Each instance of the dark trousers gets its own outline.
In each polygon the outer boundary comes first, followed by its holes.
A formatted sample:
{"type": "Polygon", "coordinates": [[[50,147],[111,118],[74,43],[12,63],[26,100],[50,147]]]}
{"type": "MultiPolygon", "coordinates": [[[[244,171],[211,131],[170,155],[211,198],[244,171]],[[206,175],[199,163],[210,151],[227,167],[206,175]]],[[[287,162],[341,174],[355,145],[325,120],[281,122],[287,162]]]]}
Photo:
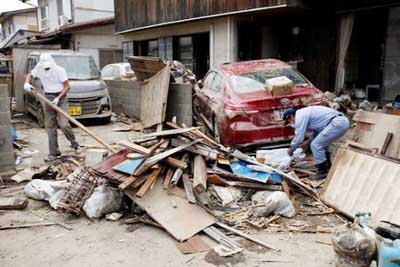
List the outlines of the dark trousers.
{"type": "MultiPolygon", "coordinates": [[[[67,118],[64,116],[58,113],[50,107],[44,103],[45,125],[48,136],[49,146],[49,155],[55,155],[60,154],[59,146],[58,141],[58,135],[57,131],[58,125],[66,137],[70,142],[72,147],[75,148],[78,146],[75,136],[67,118]]],[[[59,100],[58,106],[66,112],[68,112],[68,102],[66,97],[59,100]]],[[[57,95],[50,95],[46,94],[46,98],[52,101],[57,95]]]]}

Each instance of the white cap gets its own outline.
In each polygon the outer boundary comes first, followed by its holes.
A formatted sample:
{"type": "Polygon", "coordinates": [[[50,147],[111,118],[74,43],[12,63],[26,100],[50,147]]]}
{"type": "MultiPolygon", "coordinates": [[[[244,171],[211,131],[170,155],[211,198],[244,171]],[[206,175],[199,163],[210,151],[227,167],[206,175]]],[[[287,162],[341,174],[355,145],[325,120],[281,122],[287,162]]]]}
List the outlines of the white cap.
{"type": "Polygon", "coordinates": [[[51,68],[54,64],[54,62],[50,55],[46,53],[42,53],[44,54],[41,54],[39,60],[40,66],[44,69],[51,68]]]}

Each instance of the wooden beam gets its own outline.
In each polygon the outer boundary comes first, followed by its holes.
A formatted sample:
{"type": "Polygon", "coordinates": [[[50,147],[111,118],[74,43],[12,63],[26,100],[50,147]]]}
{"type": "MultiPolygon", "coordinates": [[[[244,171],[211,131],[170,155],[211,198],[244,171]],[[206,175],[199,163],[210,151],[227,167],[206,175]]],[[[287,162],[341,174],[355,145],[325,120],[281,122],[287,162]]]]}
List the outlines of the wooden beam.
{"type": "Polygon", "coordinates": [[[388,148],[393,138],[394,134],[390,132],[388,132],[386,137],[380,153],[380,154],[384,156],[385,155],[388,148]]]}
{"type": "Polygon", "coordinates": [[[171,180],[173,176],[174,173],[174,169],[172,168],[168,168],[163,184],[163,188],[166,189],[170,186],[171,180]]]}
{"type": "Polygon", "coordinates": [[[143,197],[156,181],[160,174],[162,170],[162,168],[163,167],[159,166],[157,168],[153,170],[153,172],[148,176],[146,181],[142,186],[138,192],[136,194],[137,197],[143,197]]]}
{"type": "Polygon", "coordinates": [[[162,131],[158,132],[155,132],[143,135],[133,137],[132,140],[133,140],[140,139],[138,140],[144,139],[157,137],[173,135],[176,135],[184,133],[193,131],[197,129],[199,129],[199,127],[193,127],[191,128],[182,128],[167,130],[162,131]]]}
{"type": "Polygon", "coordinates": [[[60,114],[65,117],[72,123],[82,130],[111,152],[115,153],[118,152],[107,143],[100,138],[94,133],[79,122],[74,118],[64,111],[64,110],[57,106],[51,103],[51,101],[46,98],[46,97],[42,95],[35,89],[36,90],[32,90],[32,94],[37,97],[44,102],[53,109],[60,114]]]}
{"type": "MultiPolygon", "coordinates": [[[[177,168],[174,173],[172,177],[171,183],[175,185],[177,185],[183,173],[183,169],[177,168]]],[[[189,159],[189,153],[186,153],[182,156],[181,160],[187,163],[189,159]]]]}
{"type": "Polygon", "coordinates": [[[207,187],[207,169],[205,161],[203,157],[199,155],[198,155],[194,158],[193,165],[193,169],[194,167],[193,173],[194,183],[193,187],[196,192],[200,194],[201,193],[206,191],[207,187]]]}
{"type": "Polygon", "coordinates": [[[146,160],[145,164],[138,170],[138,176],[149,168],[157,163],[162,160],[178,152],[183,150],[187,147],[191,146],[199,141],[197,140],[196,140],[189,143],[186,143],[178,147],[171,149],[168,150],[158,154],[146,160]]]}
{"type": "MultiPolygon", "coordinates": [[[[150,149],[131,142],[125,140],[123,141],[118,142],[118,144],[133,150],[135,152],[140,153],[145,155],[149,153],[150,153],[150,149]]],[[[171,166],[179,168],[186,168],[187,166],[187,164],[186,163],[182,161],[172,157],[168,157],[165,161],[171,166]]]]}
{"type": "Polygon", "coordinates": [[[189,179],[188,175],[185,172],[182,176],[182,178],[187,198],[189,203],[194,204],[196,203],[196,199],[193,190],[193,186],[190,180],[189,179]]]}

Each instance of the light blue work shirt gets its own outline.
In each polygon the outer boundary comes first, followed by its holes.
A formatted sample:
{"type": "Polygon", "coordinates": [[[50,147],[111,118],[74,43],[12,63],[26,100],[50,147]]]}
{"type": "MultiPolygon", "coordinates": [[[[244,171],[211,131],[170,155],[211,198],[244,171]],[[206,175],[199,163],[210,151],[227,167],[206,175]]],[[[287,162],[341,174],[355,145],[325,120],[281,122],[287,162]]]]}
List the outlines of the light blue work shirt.
{"type": "Polygon", "coordinates": [[[291,143],[291,148],[294,149],[298,148],[304,140],[307,130],[313,130],[313,138],[324,129],[331,121],[334,117],[343,114],[335,110],[324,106],[310,106],[297,110],[295,117],[295,136],[291,143]]]}

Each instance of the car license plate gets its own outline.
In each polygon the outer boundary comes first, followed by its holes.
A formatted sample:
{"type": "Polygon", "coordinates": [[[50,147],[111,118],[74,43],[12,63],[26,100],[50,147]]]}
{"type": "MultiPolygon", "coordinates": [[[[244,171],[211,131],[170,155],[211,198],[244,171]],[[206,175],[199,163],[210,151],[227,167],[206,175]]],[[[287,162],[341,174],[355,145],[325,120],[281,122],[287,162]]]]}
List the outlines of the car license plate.
{"type": "Polygon", "coordinates": [[[68,109],[68,114],[73,116],[80,115],[81,115],[82,111],[81,110],[81,106],[70,106],[68,109]]]}
{"type": "Polygon", "coordinates": [[[277,121],[282,121],[283,119],[284,110],[282,109],[280,110],[274,110],[273,112],[274,116],[274,120],[277,121]]]}

